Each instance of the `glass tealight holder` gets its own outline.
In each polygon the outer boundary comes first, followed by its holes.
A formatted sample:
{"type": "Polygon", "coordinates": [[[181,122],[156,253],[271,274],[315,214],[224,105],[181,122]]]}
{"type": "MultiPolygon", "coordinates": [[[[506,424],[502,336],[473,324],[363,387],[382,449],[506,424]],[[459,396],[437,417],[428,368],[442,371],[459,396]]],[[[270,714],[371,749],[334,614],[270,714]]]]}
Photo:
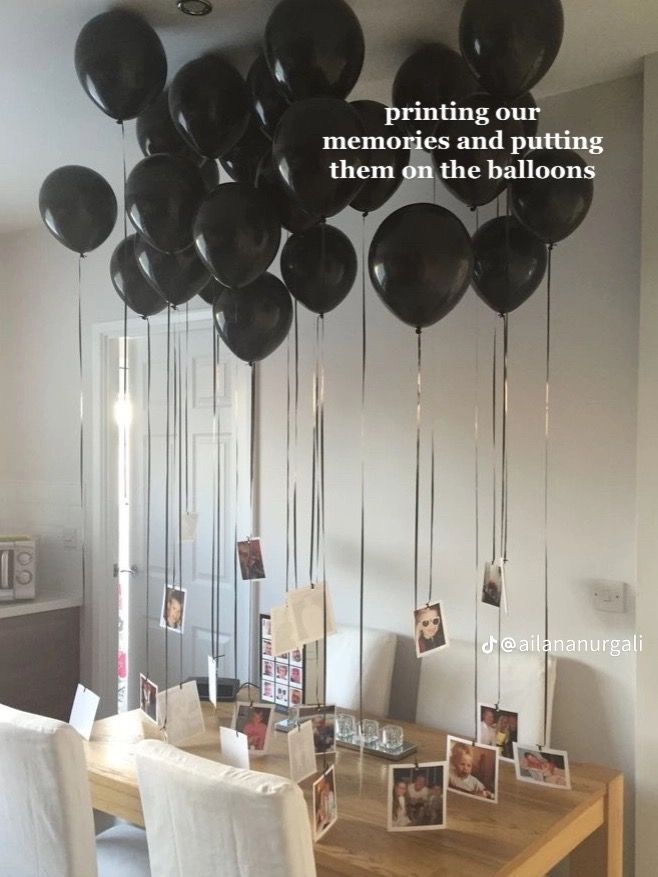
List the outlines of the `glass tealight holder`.
{"type": "Polygon", "coordinates": [[[370,745],[377,742],[379,739],[379,725],[378,721],[371,719],[365,719],[358,725],[358,732],[359,740],[365,745],[370,745]]]}
{"type": "Polygon", "coordinates": [[[392,725],[383,725],[381,730],[380,743],[382,749],[391,752],[399,751],[403,748],[404,740],[404,732],[402,726],[392,725]]]}
{"type": "Polygon", "coordinates": [[[337,739],[340,740],[348,741],[353,739],[356,733],[356,721],[354,715],[343,713],[338,713],[336,717],[336,729],[337,739]]]}

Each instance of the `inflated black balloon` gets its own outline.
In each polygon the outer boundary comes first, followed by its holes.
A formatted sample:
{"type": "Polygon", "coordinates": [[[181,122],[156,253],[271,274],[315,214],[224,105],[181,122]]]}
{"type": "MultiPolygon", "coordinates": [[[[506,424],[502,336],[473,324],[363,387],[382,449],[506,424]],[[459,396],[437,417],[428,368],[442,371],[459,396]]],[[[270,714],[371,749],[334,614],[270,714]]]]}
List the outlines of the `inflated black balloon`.
{"type": "Polygon", "coordinates": [[[46,227],[62,244],[79,254],[85,254],[93,250],[105,241],[113,230],[117,216],[117,202],[112,189],[105,179],[94,170],[78,165],[62,166],[51,172],[44,181],[39,191],[39,210],[46,227]]]}
{"type": "Polygon", "coordinates": [[[165,154],[157,154],[144,159],[137,164],[128,177],[126,184],[126,208],[132,224],[141,235],[155,248],[168,253],[180,252],[192,245],[192,225],[201,202],[206,193],[200,171],[193,163],[177,156],[165,154]]]}
{"type": "Polygon", "coordinates": [[[253,111],[264,133],[271,139],[281,117],[288,107],[290,102],[282,95],[269,69],[264,55],[259,55],[250,68],[246,80],[251,99],[253,111]]]}
{"type": "Polygon", "coordinates": [[[560,0],[467,0],[462,11],[459,35],[461,51],[472,72],[486,91],[500,97],[516,97],[532,89],[552,66],[561,46],[564,28],[564,17],[560,0]]]}
{"type": "MultiPolygon", "coordinates": [[[[381,207],[399,187],[403,179],[402,170],[409,163],[410,149],[396,149],[376,150],[371,154],[369,164],[382,167],[392,174],[392,178],[373,178],[366,180],[351,203],[352,207],[362,213],[368,213],[381,207]]],[[[357,112],[363,125],[366,136],[387,138],[395,135],[404,136],[404,130],[397,124],[386,126],[386,106],[375,101],[362,100],[350,104],[357,112]]]]}
{"type": "MultiPolygon", "coordinates": [[[[523,124],[512,119],[500,122],[496,119],[495,112],[501,105],[494,97],[477,92],[457,103],[457,107],[474,110],[488,108],[489,125],[479,125],[474,121],[447,121],[439,123],[436,129],[436,137],[450,137],[450,148],[432,151],[432,160],[444,184],[456,197],[471,207],[481,206],[490,202],[506,188],[507,182],[503,175],[504,169],[513,162],[511,136],[523,136],[523,124]],[[494,136],[499,137],[504,149],[484,147],[477,149],[459,149],[460,138],[484,137],[487,141],[494,136]],[[443,164],[453,162],[467,174],[469,166],[479,169],[480,176],[476,178],[447,177],[440,171],[443,164]],[[491,175],[490,166],[494,166],[502,174],[498,180],[491,175]]],[[[452,174],[452,163],[449,170],[452,174]]]]}
{"type": "Polygon", "coordinates": [[[240,289],[228,288],[219,291],[213,302],[213,313],[216,331],[234,354],[246,362],[251,363],[262,360],[273,352],[285,339],[291,326],[293,311],[291,297],[282,282],[270,273],[265,273],[250,284],[240,289]]]}
{"type": "Polygon", "coordinates": [[[140,271],[135,253],[135,244],[137,235],[130,235],[119,243],[112,255],[110,265],[110,273],[113,285],[119,295],[133,311],[143,317],[153,316],[166,308],[166,302],[153,288],[140,271]]]}
{"type": "Polygon", "coordinates": [[[503,216],[493,219],[482,225],[473,237],[474,262],[473,285],[479,297],[497,313],[506,314],[516,309],[531,296],[543,279],[547,263],[547,250],[545,245],[525,228],[512,216],[503,216]]]}
{"type": "Polygon", "coordinates": [[[353,88],[360,74],[363,63],[365,47],[363,32],[357,17],[345,0],[281,0],[270,16],[265,29],[265,54],[271,73],[285,96],[292,100],[321,96],[345,98],[353,88]]]}
{"type": "Polygon", "coordinates": [[[446,209],[434,204],[418,203],[400,208],[384,220],[375,233],[369,251],[369,272],[375,289],[388,308],[402,321],[416,328],[422,328],[432,325],[449,313],[460,301],[471,279],[473,267],[473,252],[470,237],[458,218],[446,209]]]}
{"type": "MultiPolygon", "coordinates": [[[[400,108],[407,107],[417,109],[416,101],[423,108],[436,108],[453,100],[459,101],[477,90],[477,84],[460,55],[448,47],[440,43],[432,43],[423,46],[406,59],[399,69],[393,84],[393,106],[400,108]]],[[[436,121],[418,121],[409,120],[399,122],[411,135],[420,130],[424,136],[431,136],[436,126],[436,121]]]]}
{"type": "Polygon", "coordinates": [[[326,314],[342,302],[352,288],[357,272],[357,256],[349,238],[337,228],[322,223],[308,230],[291,236],[283,248],[280,261],[282,277],[290,293],[308,309],[318,314],[326,314]]]}
{"type": "MultiPolygon", "coordinates": [[[[588,213],[593,197],[593,183],[591,179],[580,178],[567,179],[566,174],[564,179],[521,179],[513,181],[510,186],[512,212],[523,225],[545,243],[554,244],[567,237],[580,225],[588,213]]],[[[582,158],[573,150],[534,150],[524,156],[524,161],[533,162],[535,167],[561,168],[576,167],[584,169],[586,165],[582,158]]]]}
{"type": "Polygon", "coordinates": [[[122,121],[136,117],[159,95],[165,84],[167,73],[166,56],[160,39],[148,23],[140,16],[126,10],[114,9],[91,18],[81,31],[75,44],[75,64],[77,75],[84,89],[97,106],[110,117],[122,121]]]}
{"type": "Polygon", "coordinates": [[[212,306],[217,295],[227,288],[216,280],[217,279],[209,275],[209,281],[198,293],[200,298],[206,303],[212,306]]]}
{"type": "Polygon", "coordinates": [[[210,276],[198,257],[194,245],[178,253],[164,253],[154,248],[138,235],[135,244],[135,253],[138,265],[144,276],[156,292],[160,294],[165,301],[174,306],[184,304],[200,293],[210,280],[210,276]]]}
{"type": "Polygon", "coordinates": [[[278,252],[281,230],[274,208],[263,193],[243,183],[227,183],[219,186],[203,201],[194,223],[194,239],[197,252],[210,272],[225,286],[239,288],[251,283],[266,271],[278,252]]]}
{"type": "MultiPolygon", "coordinates": [[[[522,108],[523,110],[536,109],[537,105],[532,94],[529,91],[515,98],[505,100],[504,104],[513,108],[522,108]]],[[[539,119],[537,113],[534,119],[527,118],[521,120],[524,135],[528,137],[536,135],[539,127],[539,119]]]]}
{"type": "Polygon", "coordinates": [[[314,216],[306,211],[287,190],[274,168],[271,155],[265,157],[258,171],[256,182],[256,187],[265,195],[275,208],[279,221],[283,228],[295,233],[311,227],[319,222],[319,217],[314,216]]]}
{"type": "Polygon", "coordinates": [[[234,181],[247,183],[251,185],[255,185],[259,167],[263,159],[271,154],[271,144],[252,115],[245,132],[241,138],[220,160],[222,166],[234,181]]]}
{"type": "Polygon", "coordinates": [[[183,137],[196,152],[209,158],[220,158],[237,143],[246,129],[250,110],[247,90],[244,80],[233,66],[218,55],[210,54],[190,62],[181,68],[172,81],[169,91],[169,105],[172,120],[183,137]]]}
{"type": "Polygon", "coordinates": [[[272,148],[273,163],[289,192],[308,213],[324,218],[335,215],[350,203],[364,184],[362,178],[332,178],[331,165],[336,164],[340,173],[342,167],[355,172],[366,163],[366,156],[361,152],[347,148],[323,148],[324,138],[333,137],[343,138],[362,137],[364,132],[360,117],[354,108],[342,100],[323,97],[295,102],[291,105],[282,118],[276,130],[272,148]]]}

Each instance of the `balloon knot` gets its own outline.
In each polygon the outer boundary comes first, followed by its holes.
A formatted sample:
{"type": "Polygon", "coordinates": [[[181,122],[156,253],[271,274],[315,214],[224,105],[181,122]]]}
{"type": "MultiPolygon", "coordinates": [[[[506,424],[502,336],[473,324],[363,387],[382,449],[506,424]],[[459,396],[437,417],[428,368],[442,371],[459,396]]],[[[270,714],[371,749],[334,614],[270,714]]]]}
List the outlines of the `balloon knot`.
{"type": "Polygon", "coordinates": [[[471,205],[470,208],[469,208],[472,213],[476,211],[477,210],[477,206],[475,205],[471,205]]]}
{"type": "Polygon", "coordinates": [[[362,215],[362,218],[365,219],[368,217],[369,213],[368,211],[364,211],[362,215]]]}
{"type": "Polygon", "coordinates": [[[415,331],[417,335],[421,335],[422,329],[422,327],[416,327],[416,329],[415,331]]]}

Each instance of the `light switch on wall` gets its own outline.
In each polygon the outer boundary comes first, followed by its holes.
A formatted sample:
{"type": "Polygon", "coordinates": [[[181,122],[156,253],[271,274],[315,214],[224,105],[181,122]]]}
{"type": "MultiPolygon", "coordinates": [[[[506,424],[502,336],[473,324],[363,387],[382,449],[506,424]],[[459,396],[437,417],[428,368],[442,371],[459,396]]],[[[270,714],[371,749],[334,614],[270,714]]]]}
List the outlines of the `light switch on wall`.
{"type": "Polygon", "coordinates": [[[601,581],[594,584],[592,592],[594,605],[597,610],[605,612],[620,613],[626,612],[626,583],[622,582],[605,582],[601,581]]]}

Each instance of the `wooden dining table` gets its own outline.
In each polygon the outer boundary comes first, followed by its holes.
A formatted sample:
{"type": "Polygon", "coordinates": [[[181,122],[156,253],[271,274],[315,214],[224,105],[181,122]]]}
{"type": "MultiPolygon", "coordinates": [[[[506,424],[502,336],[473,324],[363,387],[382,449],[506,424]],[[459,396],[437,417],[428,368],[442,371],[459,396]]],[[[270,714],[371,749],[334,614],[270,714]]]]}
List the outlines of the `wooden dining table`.
{"type": "MultiPolygon", "coordinates": [[[[571,764],[571,790],[538,786],[516,780],[513,764],[500,764],[499,801],[496,805],[447,792],[447,828],[436,831],[387,832],[388,761],[341,747],[326,760],[335,763],[338,822],[314,845],[319,877],[493,877],[538,877],[569,856],[571,877],[622,877],[623,775],[612,769],[590,764],[571,764]]],[[[93,807],[140,826],[144,824],[134,762],[134,750],[140,736],[158,737],[158,728],[149,722],[142,723],[139,710],[96,721],[86,752],[93,807]]],[[[202,704],[206,731],[179,748],[207,759],[221,761],[218,727],[230,723],[233,705],[221,704],[217,709],[206,703],[202,704]]],[[[418,744],[417,759],[419,763],[446,759],[446,735],[438,731],[412,724],[403,725],[406,740],[418,744]]],[[[252,760],[252,768],[283,776],[289,773],[286,734],[274,731],[268,755],[252,760]]],[[[312,778],[301,784],[310,808],[312,778]]],[[[318,757],[319,770],[324,760],[318,757]]]]}

